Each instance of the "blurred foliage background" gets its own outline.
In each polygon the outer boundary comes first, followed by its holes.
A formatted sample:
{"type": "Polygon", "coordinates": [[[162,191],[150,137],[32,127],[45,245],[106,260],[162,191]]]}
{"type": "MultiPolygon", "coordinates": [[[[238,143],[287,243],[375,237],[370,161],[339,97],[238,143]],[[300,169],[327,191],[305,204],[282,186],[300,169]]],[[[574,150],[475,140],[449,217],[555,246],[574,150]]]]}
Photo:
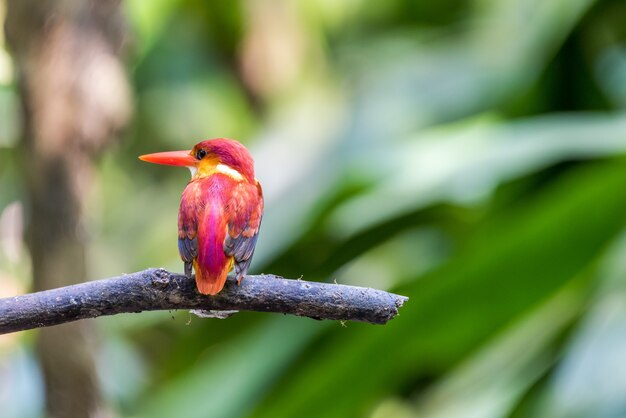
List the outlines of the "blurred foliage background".
{"type": "MultiPolygon", "coordinates": [[[[134,98],[134,118],[113,147],[98,162],[88,199],[88,276],[95,279],[158,266],[181,272],[176,239],[176,213],[188,172],[139,163],[137,154],[190,147],[201,139],[220,136],[237,138],[251,149],[266,196],[266,211],[252,271],[387,289],[411,297],[399,316],[386,326],[330,323],[266,314],[240,313],[225,321],[197,319],[186,312],[157,312],[89,320],[88,325],[97,331],[96,374],[109,417],[478,417],[626,417],[626,2],[606,0],[344,1],[317,0],[299,1],[245,0],[218,3],[193,0],[126,0],[122,6],[129,29],[125,62],[134,98]]],[[[0,296],[10,296],[31,290],[31,261],[24,240],[24,183],[18,156],[23,116],[13,61],[3,40],[0,52],[0,296]]],[[[0,336],[0,409],[3,418],[44,416],[44,384],[33,342],[36,332],[0,336]]]]}

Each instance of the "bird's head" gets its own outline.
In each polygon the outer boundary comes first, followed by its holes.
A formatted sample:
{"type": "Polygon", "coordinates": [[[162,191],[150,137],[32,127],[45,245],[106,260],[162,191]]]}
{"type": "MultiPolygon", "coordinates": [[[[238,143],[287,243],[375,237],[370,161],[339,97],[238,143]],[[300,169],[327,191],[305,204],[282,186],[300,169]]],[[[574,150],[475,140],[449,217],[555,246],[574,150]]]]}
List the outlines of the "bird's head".
{"type": "Polygon", "coordinates": [[[242,144],[235,140],[223,138],[204,140],[195,145],[192,150],[163,152],[143,155],[138,158],[144,161],[159,164],[186,167],[190,169],[193,179],[205,177],[215,173],[225,174],[237,179],[246,179],[250,182],[254,182],[254,165],[253,160],[249,152],[242,144]]]}

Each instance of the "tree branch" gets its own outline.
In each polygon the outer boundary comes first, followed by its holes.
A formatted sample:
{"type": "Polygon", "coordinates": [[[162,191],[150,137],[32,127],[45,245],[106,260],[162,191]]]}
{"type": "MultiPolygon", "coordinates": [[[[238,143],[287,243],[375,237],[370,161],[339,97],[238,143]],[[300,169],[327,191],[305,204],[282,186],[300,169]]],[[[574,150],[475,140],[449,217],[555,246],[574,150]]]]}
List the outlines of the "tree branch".
{"type": "Polygon", "coordinates": [[[319,319],[360,321],[375,324],[384,324],[397,314],[399,309],[408,298],[376,289],[288,279],[273,275],[247,276],[238,287],[233,279],[229,278],[224,289],[217,295],[212,297],[199,294],[193,279],[161,269],[150,269],[126,275],[13,297],[0,299],[0,334],[54,325],[88,318],[125,313],[158,310],[190,309],[210,311],[218,311],[213,316],[224,317],[230,312],[239,310],[282,313],[319,319]]]}

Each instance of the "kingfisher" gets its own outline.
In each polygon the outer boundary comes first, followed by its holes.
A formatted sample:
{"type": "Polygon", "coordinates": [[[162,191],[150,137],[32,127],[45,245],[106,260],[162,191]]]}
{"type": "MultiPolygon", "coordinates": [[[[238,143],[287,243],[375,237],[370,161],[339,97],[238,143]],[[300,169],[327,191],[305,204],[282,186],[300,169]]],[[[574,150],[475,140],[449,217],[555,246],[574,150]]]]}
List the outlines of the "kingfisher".
{"type": "Polygon", "coordinates": [[[262,219],[264,207],[262,188],[254,173],[254,161],[247,149],[238,141],[225,138],[216,138],[202,141],[195,145],[192,150],[164,152],[143,155],[139,157],[143,161],[165,165],[187,167],[191,172],[191,179],[182,193],[178,218],[178,247],[186,276],[192,279],[192,267],[195,272],[196,284],[199,292],[206,295],[215,295],[221,291],[233,266],[238,286],[247,273],[253,256],[262,219]]]}

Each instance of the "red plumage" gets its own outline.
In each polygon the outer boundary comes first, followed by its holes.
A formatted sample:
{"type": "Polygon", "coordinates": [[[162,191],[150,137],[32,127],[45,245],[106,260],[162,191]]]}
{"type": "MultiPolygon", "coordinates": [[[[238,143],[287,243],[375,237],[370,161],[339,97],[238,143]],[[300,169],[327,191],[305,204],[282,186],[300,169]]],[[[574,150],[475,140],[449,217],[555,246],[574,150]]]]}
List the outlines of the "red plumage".
{"type": "Polygon", "coordinates": [[[253,160],[248,151],[237,141],[220,138],[200,142],[190,151],[152,154],[140,157],[146,161],[171,165],[186,166],[192,168],[193,177],[183,192],[180,206],[178,224],[179,252],[185,264],[185,273],[190,276],[192,266],[196,273],[196,283],[200,293],[212,295],[217,294],[223,287],[229,271],[234,266],[238,284],[247,273],[254,251],[263,212],[263,200],[261,186],[254,176],[253,160]]]}

